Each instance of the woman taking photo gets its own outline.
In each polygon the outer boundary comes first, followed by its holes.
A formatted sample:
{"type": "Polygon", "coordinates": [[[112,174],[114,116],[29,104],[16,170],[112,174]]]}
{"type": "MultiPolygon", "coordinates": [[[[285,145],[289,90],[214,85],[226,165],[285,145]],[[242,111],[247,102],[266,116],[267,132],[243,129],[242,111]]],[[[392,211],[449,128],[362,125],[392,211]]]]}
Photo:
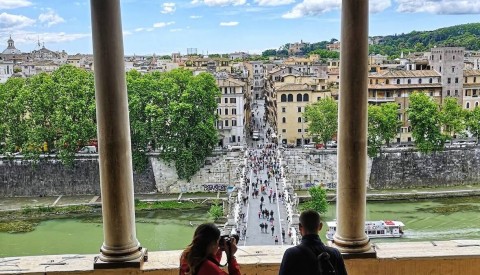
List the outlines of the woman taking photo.
{"type": "Polygon", "coordinates": [[[227,274],[234,275],[240,275],[239,267],[234,255],[237,251],[236,240],[232,237],[229,242],[222,242],[220,245],[220,230],[212,223],[206,223],[197,227],[192,241],[183,252],[180,259],[180,275],[223,275],[227,274]],[[220,262],[222,255],[222,251],[226,252],[229,273],[224,272],[220,267],[220,262]]]}

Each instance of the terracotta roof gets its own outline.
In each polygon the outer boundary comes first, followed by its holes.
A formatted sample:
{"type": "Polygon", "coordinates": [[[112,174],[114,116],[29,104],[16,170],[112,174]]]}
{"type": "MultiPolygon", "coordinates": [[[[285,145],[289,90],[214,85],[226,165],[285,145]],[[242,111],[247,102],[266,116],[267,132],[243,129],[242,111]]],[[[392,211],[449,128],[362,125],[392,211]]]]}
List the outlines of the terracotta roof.
{"type": "Polygon", "coordinates": [[[231,78],[227,78],[229,79],[217,79],[218,86],[224,87],[227,86],[232,86],[231,84],[233,84],[233,86],[243,86],[245,85],[245,83],[241,81],[231,78]]]}
{"type": "Polygon", "coordinates": [[[291,84],[286,84],[281,86],[276,90],[279,91],[305,91],[310,90],[308,91],[314,90],[307,84],[299,84],[289,83],[291,84]]]}
{"type": "Polygon", "coordinates": [[[480,76],[480,70],[464,70],[464,77],[473,76],[480,76]]]}
{"type": "Polygon", "coordinates": [[[368,76],[371,78],[381,78],[392,77],[403,78],[422,77],[437,77],[441,76],[439,73],[433,70],[417,70],[413,71],[399,70],[389,70],[385,72],[380,74],[372,74],[368,76]]]}

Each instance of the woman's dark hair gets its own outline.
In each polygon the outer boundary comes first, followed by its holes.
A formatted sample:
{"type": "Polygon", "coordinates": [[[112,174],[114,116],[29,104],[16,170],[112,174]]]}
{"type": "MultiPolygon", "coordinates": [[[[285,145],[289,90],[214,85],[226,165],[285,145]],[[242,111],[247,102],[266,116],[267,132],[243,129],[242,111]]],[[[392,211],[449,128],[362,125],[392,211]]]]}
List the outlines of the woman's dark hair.
{"type": "Polygon", "coordinates": [[[211,223],[206,223],[198,226],[194,234],[192,241],[182,253],[181,260],[185,259],[189,267],[189,274],[196,274],[200,266],[208,257],[208,250],[212,243],[217,242],[220,236],[220,231],[215,224],[211,223]]]}

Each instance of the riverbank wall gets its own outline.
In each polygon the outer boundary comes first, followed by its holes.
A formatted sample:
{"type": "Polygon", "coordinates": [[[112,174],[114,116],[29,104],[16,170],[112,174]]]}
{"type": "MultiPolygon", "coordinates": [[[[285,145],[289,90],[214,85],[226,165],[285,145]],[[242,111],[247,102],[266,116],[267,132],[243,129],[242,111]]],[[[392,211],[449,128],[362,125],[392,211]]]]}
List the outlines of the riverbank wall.
{"type": "MultiPolygon", "coordinates": [[[[426,154],[410,149],[388,149],[369,161],[367,169],[368,188],[378,190],[427,188],[438,187],[465,186],[480,184],[480,147],[446,149],[445,151],[426,154]]],[[[18,157],[10,159],[0,157],[0,197],[15,197],[24,196],[28,197],[70,195],[100,195],[98,155],[77,156],[72,167],[65,166],[55,158],[46,158],[37,163],[18,157]]],[[[150,156],[150,162],[146,170],[141,173],[134,173],[134,189],[136,194],[156,193],[225,192],[230,184],[235,184],[240,176],[238,170],[242,159],[240,154],[227,153],[208,158],[205,165],[193,178],[190,183],[178,179],[174,167],[159,160],[157,155],[150,156]]],[[[336,150],[294,150],[284,152],[287,166],[287,180],[291,180],[295,189],[305,189],[316,183],[321,183],[330,188],[336,188],[336,150]]]]}
{"type": "MultiPolygon", "coordinates": [[[[9,159],[0,159],[0,197],[31,197],[48,196],[71,195],[100,195],[100,182],[98,156],[86,156],[84,157],[77,157],[72,166],[66,166],[55,158],[47,159],[42,159],[36,163],[19,158],[9,159]]],[[[134,173],[134,191],[137,193],[147,193],[156,191],[155,182],[151,165],[150,165],[141,173],[134,173]]]]}

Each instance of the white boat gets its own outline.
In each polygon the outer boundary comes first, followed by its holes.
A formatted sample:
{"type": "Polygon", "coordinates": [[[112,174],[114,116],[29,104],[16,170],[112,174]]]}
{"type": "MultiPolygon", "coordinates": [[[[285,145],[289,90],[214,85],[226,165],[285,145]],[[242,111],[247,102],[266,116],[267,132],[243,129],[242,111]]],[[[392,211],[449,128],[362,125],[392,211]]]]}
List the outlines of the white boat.
{"type": "MultiPolygon", "coordinates": [[[[373,239],[374,238],[387,238],[402,237],[404,233],[403,230],[404,224],[399,221],[384,220],[380,221],[365,221],[365,232],[369,238],[373,239]]],[[[333,240],[333,237],[335,233],[337,225],[337,221],[331,221],[327,223],[328,229],[325,237],[329,240],[333,240]]]]}

